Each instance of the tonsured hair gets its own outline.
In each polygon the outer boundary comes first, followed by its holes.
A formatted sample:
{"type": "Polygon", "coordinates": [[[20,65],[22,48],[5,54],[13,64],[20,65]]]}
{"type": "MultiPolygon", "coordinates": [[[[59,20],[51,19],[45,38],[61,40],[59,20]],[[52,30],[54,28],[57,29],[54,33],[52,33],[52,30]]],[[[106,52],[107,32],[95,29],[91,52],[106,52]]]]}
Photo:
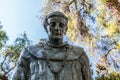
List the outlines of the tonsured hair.
{"type": "Polygon", "coordinates": [[[43,25],[45,30],[47,31],[48,19],[52,17],[64,17],[62,18],[66,19],[67,23],[68,22],[68,18],[61,12],[60,11],[56,11],[54,12],[53,12],[47,15],[44,20],[43,25]]]}

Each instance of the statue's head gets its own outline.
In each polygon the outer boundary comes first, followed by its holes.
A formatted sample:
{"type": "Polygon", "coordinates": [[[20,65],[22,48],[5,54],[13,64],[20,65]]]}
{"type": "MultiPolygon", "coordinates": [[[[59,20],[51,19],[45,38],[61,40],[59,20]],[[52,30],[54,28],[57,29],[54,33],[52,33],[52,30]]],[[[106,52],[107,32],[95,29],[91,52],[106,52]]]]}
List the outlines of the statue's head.
{"type": "Polygon", "coordinates": [[[67,18],[64,14],[58,11],[54,11],[56,12],[53,12],[49,14],[45,17],[44,23],[44,27],[47,33],[50,38],[63,38],[63,35],[66,34],[67,28],[68,19],[67,18]]]}

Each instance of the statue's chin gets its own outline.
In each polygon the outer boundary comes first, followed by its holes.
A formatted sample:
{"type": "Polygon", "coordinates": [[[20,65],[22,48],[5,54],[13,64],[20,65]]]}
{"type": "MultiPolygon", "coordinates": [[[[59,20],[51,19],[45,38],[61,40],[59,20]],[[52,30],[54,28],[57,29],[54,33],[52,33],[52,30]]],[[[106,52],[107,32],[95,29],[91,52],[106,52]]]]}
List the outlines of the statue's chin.
{"type": "Polygon", "coordinates": [[[53,36],[53,38],[59,39],[63,38],[60,36],[53,36]]]}
{"type": "Polygon", "coordinates": [[[50,38],[58,39],[62,39],[64,37],[60,36],[53,36],[50,38]]]}

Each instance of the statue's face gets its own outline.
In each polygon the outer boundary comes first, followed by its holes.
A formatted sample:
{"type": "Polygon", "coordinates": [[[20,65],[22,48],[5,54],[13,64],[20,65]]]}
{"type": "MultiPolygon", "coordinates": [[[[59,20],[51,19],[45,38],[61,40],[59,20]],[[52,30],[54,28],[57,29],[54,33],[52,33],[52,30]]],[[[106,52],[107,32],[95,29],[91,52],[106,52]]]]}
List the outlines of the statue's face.
{"type": "Polygon", "coordinates": [[[66,33],[67,26],[67,22],[65,18],[61,17],[52,17],[48,19],[48,24],[47,29],[48,33],[47,31],[49,37],[52,38],[63,38],[64,33],[66,33]]]}

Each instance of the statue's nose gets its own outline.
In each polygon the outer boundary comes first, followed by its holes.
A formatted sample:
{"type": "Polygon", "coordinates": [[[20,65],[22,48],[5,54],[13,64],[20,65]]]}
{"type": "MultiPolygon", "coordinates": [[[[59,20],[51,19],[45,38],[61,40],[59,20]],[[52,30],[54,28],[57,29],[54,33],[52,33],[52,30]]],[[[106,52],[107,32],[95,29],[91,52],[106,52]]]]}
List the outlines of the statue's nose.
{"type": "Polygon", "coordinates": [[[56,24],[55,29],[55,30],[59,30],[59,24],[56,24]]]}

